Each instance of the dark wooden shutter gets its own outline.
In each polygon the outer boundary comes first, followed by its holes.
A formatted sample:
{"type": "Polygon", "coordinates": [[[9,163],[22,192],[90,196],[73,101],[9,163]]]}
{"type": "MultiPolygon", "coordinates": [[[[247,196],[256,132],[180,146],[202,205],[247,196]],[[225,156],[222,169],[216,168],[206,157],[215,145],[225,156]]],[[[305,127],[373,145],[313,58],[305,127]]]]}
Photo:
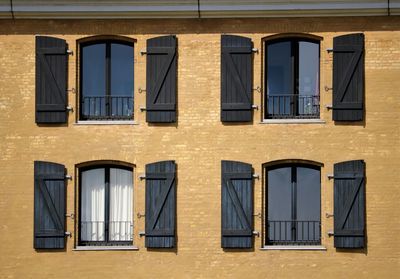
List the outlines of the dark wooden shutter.
{"type": "Polygon", "coordinates": [[[355,160],[338,163],[334,165],[334,246],[337,248],[363,248],[365,244],[365,163],[361,160],[355,160]]]}
{"type": "Polygon", "coordinates": [[[36,161],[34,163],[34,249],[60,249],[64,248],[65,240],[65,206],[66,192],[65,171],[65,167],[62,165],[50,162],[36,161]]]}
{"type": "Polygon", "coordinates": [[[364,45],[364,34],[349,34],[351,35],[338,36],[333,39],[333,116],[333,120],[338,121],[362,121],[364,114],[364,45]]]}
{"type": "Polygon", "coordinates": [[[170,248],[174,247],[175,243],[176,193],[176,181],[175,177],[176,173],[176,166],[174,161],[162,161],[146,165],[146,191],[145,195],[146,205],[145,203],[146,211],[146,225],[146,238],[145,243],[147,248],[170,248]]]}
{"type": "Polygon", "coordinates": [[[252,111],[252,83],[253,79],[252,58],[252,42],[250,38],[230,35],[222,35],[221,38],[221,121],[226,122],[245,122],[252,121],[253,112],[252,111]]]}
{"type": "Polygon", "coordinates": [[[37,36],[36,39],[36,123],[67,123],[67,63],[67,45],[65,40],[51,37],[37,36]]]}
{"type": "Polygon", "coordinates": [[[253,209],[253,189],[252,166],[246,163],[231,161],[222,161],[222,183],[221,187],[222,193],[222,202],[221,207],[222,213],[222,248],[252,248],[252,241],[253,223],[252,219],[253,209]]]}
{"type": "Polygon", "coordinates": [[[171,35],[153,38],[147,40],[146,83],[146,118],[147,122],[159,123],[166,122],[176,122],[176,93],[177,71],[177,56],[176,52],[177,42],[176,36],[171,35]]]}

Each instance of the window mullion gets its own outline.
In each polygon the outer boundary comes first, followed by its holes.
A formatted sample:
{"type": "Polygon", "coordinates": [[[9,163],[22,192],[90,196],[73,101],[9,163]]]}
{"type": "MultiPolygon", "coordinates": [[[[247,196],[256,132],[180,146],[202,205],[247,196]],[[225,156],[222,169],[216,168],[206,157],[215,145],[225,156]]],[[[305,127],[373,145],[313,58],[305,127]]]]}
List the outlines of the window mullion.
{"type": "Polygon", "coordinates": [[[104,217],[105,223],[105,242],[109,242],[109,215],[110,209],[109,211],[110,205],[110,169],[111,168],[107,167],[105,169],[105,219],[104,217]]]}
{"type": "Polygon", "coordinates": [[[106,89],[105,103],[106,105],[106,114],[107,116],[111,116],[111,43],[106,43],[106,89]]]}
{"type": "Polygon", "coordinates": [[[296,167],[292,167],[291,170],[292,193],[291,199],[292,209],[292,240],[296,241],[295,240],[297,239],[296,234],[297,236],[297,223],[296,225],[297,217],[297,191],[296,186],[297,188],[297,183],[296,167]]]}

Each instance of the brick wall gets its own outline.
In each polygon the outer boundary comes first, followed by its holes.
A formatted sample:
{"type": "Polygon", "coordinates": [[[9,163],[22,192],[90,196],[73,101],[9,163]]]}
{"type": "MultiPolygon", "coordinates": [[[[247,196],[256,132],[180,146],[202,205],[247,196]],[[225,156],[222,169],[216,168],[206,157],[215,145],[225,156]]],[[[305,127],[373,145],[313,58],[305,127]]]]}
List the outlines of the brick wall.
{"type": "MultiPolygon", "coordinates": [[[[99,276],[114,278],[236,278],[293,277],[338,278],[351,277],[391,278],[400,271],[399,173],[400,145],[399,135],[400,101],[400,17],[207,20],[34,20],[0,21],[0,257],[0,278],[31,278],[64,277],[95,278],[99,276]],[[321,206],[322,244],[327,251],[261,251],[262,239],[256,237],[254,251],[238,252],[225,252],[220,247],[220,163],[223,159],[241,161],[252,164],[256,173],[262,174],[262,163],[283,159],[306,159],[323,163],[321,170],[321,206]],[[242,35],[252,38],[255,48],[262,49],[262,37],[285,32],[296,33],[310,33],[321,37],[321,119],[326,122],[317,124],[260,124],[261,110],[254,111],[254,123],[246,125],[225,125],[220,122],[220,35],[224,33],[242,35]],[[68,182],[67,213],[75,213],[76,181],[76,163],[104,159],[118,160],[134,163],[134,242],[139,251],[73,251],[75,234],[73,219],[67,218],[67,230],[73,232],[73,237],[67,240],[66,252],[37,252],[33,248],[33,160],[45,160],[64,164],[74,179],[68,182]],[[49,35],[65,39],[75,54],[69,57],[69,88],[76,88],[76,41],[84,37],[99,34],[125,35],[136,39],[135,50],[135,118],[138,125],[76,125],[76,111],[70,113],[68,124],[54,127],[38,126],[34,122],[35,66],[35,34],[49,35]],[[325,218],[325,213],[333,213],[333,182],[325,177],[333,171],[333,163],[355,159],[365,159],[367,179],[366,187],[367,249],[361,251],[337,252],[326,232],[333,229],[333,218],[325,218]],[[355,125],[334,123],[325,105],[332,104],[332,93],[323,91],[324,85],[331,87],[332,71],[332,55],[324,50],[331,47],[333,36],[363,31],[365,35],[365,65],[366,122],[355,125]],[[144,218],[136,219],[136,213],[144,213],[144,182],[138,178],[144,171],[145,164],[162,160],[175,160],[178,166],[177,203],[177,248],[173,251],[147,250],[137,232],[144,230],[144,218]],[[148,125],[139,107],[145,105],[145,93],[138,93],[138,87],[145,87],[145,56],[140,56],[140,50],[145,49],[146,39],[165,34],[176,34],[178,39],[178,122],[173,125],[148,125]]],[[[262,51],[254,55],[254,86],[262,86],[262,51]]],[[[262,213],[262,179],[255,180],[254,213],[262,213]]],[[[76,107],[77,93],[69,92],[69,104],[76,107]]],[[[254,91],[254,103],[261,107],[261,93],[254,91]]],[[[260,218],[255,217],[255,230],[263,232],[260,218]]]]}

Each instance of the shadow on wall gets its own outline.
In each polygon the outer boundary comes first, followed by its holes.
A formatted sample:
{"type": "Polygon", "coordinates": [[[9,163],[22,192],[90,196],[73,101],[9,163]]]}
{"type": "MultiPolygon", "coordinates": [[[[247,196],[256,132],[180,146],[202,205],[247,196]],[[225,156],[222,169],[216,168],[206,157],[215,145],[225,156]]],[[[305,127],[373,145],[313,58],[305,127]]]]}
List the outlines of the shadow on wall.
{"type": "Polygon", "coordinates": [[[2,20],[2,27],[0,33],[9,35],[14,34],[22,35],[51,34],[79,35],[96,34],[194,34],[205,33],[210,34],[233,33],[273,33],[296,32],[326,32],[377,31],[396,31],[400,30],[400,26],[398,23],[398,17],[377,16],[375,17],[327,17],[305,18],[266,18],[256,19],[252,18],[244,19],[134,19],[130,20],[126,19],[117,20],[113,19],[111,25],[109,20],[88,20],[84,19],[54,20],[47,19],[43,20],[32,19],[26,20],[2,20]]]}

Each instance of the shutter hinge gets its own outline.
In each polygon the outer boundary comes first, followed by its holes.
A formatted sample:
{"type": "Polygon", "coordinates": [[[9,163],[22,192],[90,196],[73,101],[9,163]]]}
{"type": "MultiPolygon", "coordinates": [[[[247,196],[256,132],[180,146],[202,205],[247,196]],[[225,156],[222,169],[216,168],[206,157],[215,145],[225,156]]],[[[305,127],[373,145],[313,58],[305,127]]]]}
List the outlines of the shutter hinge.
{"type": "Polygon", "coordinates": [[[144,215],[146,214],[137,213],[137,218],[139,219],[146,216],[144,215]]]}
{"type": "Polygon", "coordinates": [[[252,109],[254,109],[258,110],[258,105],[253,104],[252,107],[252,109]]]}
{"type": "Polygon", "coordinates": [[[329,110],[333,109],[333,106],[331,105],[325,105],[325,108],[329,110]]]}
{"type": "Polygon", "coordinates": [[[65,217],[70,217],[68,218],[74,219],[75,216],[74,213],[69,213],[71,214],[65,214],[65,217]]]}
{"type": "Polygon", "coordinates": [[[252,234],[258,237],[260,237],[260,232],[258,231],[252,231],[252,234]]]}
{"type": "Polygon", "coordinates": [[[326,212],[325,217],[328,218],[334,217],[334,214],[328,213],[327,214],[326,212]]]}
{"type": "Polygon", "coordinates": [[[73,55],[73,51],[69,49],[65,52],[69,55],[73,55]]]}
{"type": "Polygon", "coordinates": [[[147,177],[143,174],[139,176],[140,181],[141,180],[145,180],[146,178],[147,177]]]}
{"type": "Polygon", "coordinates": [[[72,237],[72,233],[70,232],[65,232],[65,236],[67,236],[71,238],[72,237]]]}
{"type": "Polygon", "coordinates": [[[253,214],[254,218],[255,217],[261,218],[261,216],[262,218],[261,213],[256,213],[258,214],[253,214]]]}
{"type": "Polygon", "coordinates": [[[74,107],[68,106],[67,105],[66,110],[72,112],[74,111],[73,108],[74,107]]]}
{"type": "Polygon", "coordinates": [[[145,87],[143,90],[140,86],[138,89],[138,91],[139,93],[146,92],[146,91],[145,87]]]}
{"type": "Polygon", "coordinates": [[[259,174],[253,174],[252,177],[256,179],[259,179],[260,178],[259,174]]]}
{"type": "Polygon", "coordinates": [[[65,174],[65,179],[70,180],[72,180],[72,176],[67,174],[66,176],[65,174]]]}
{"type": "Polygon", "coordinates": [[[140,231],[142,232],[139,232],[139,236],[142,237],[146,235],[144,231],[140,231]]]}
{"type": "Polygon", "coordinates": [[[328,48],[325,50],[329,53],[334,51],[333,48],[328,48]]]}
{"type": "Polygon", "coordinates": [[[326,92],[334,89],[331,87],[325,86],[324,88],[326,92]]]}
{"type": "Polygon", "coordinates": [[[255,91],[259,91],[257,92],[261,93],[261,88],[262,87],[258,86],[252,89],[255,91]]]}
{"type": "Polygon", "coordinates": [[[72,89],[67,89],[67,93],[68,92],[76,93],[76,89],[74,88],[70,88],[72,89]]]}
{"type": "Polygon", "coordinates": [[[329,180],[334,179],[334,175],[332,174],[328,174],[327,177],[329,180]]]}
{"type": "Polygon", "coordinates": [[[147,51],[146,50],[142,50],[141,49],[140,54],[143,55],[147,54],[147,51]]]}
{"type": "Polygon", "coordinates": [[[259,52],[258,48],[252,48],[252,52],[258,53],[259,52]]]}
{"type": "Polygon", "coordinates": [[[328,231],[327,233],[328,237],[330,237],[334,236],[334,232],[332,231],[328,231]]]}
{"type": "Polygon", "coordinates": [[[141,112],[146,111],[146,107],[142,107],[141,105],[140,110],[141,112]]]}

